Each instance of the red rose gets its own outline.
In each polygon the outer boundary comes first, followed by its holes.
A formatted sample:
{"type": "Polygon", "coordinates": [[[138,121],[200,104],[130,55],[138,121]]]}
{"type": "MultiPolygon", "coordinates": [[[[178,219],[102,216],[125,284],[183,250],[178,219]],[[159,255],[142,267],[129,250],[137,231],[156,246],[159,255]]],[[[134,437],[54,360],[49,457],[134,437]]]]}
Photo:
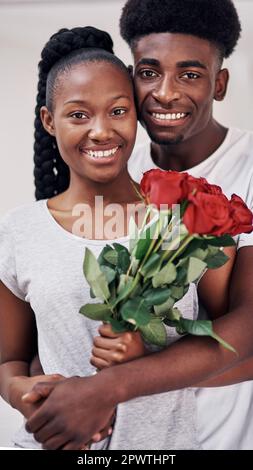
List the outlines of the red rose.
{"type": "Polygon", "coordinates": [[[253,231],[253,215],[251,211],[240,197],[234,194],[233,193],[230,203],[231,216],[233,223],[233,227],[231,233],[232,236],[242,233],[249,233],[253,231]]]}
{"type": "Polygon", "coordinates": [[[187,186],[187,194],[191,193],[195,194],[197,190],[198,191],[210,194],[222,194],[222,189],[218,186],[213,184],[209,184],[206,179],[202,177],[198,178],[196,178],[190,175],[189,174],[186,180],[185,179],[185,183],[187,186]]]}
{"type": "Polygon", "coordinates": [[[186,188],[184,182],[188,176],[186,173],[182,173],[171,171],[164,171],[157,169],[151,170],[145,173],[144,174],[140,184],[142,194],[145,198],[148,204],[153,204],[158,207],[162,204],[168,205],[170,207],[174,204],[182,202],[187,196],[186,188]]]}
{"type": "Polygon", "coordinates": [[[189,232],[193,234],[203,234],[217,236],[230,233],[232,228],[232,221],[230,215],[230,205],[228,199],[222,194],[211,194],[200,192],[198,192],[194,195],[189,194],[189,203],[183,217],[183,221],[189,232]]]}

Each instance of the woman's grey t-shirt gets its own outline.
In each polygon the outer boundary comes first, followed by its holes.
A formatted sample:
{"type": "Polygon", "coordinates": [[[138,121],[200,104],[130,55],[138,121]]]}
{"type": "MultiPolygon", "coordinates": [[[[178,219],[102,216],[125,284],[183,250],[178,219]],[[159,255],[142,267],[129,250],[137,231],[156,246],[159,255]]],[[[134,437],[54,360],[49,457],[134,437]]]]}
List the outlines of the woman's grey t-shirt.
{"type": "MultiPolygon", "coordinates": [[[[17,297],[30,304],[35,314],[37,323],[39,355],[45,374],[59,373],[67,377],[76,375],[89,376],[95,372],[89,361],[94,337],[97,333],[99,322],[92,321],[79,314],[80,307],[87,302],[98,302],[90,297],[90,289],[84,277],[82,269],[85,248],[89,247],[97,257],[106,244],[117,242],[128,246],[128,237],[115,240],[89,240],[76,236],[62,228],[55,220],[48,209],[46,199],[11,210],[0,222],[0,279],[17,297]]],[[[196,414],[194,392],[189,389],[141,397],[119,405],[113,433],[111,437],[93,447],[97,449],[102,448],[131,450],[158,449],[194,449],[199,448],[196,438],[195,420],[196,414]]],[[[192,284],[183,299],[177,304],[184,316],[191,318],[196,317],[198,308],[195,284],[192,284]]],[[[37,448],[41,446],[22,428],[15,436],[15,443],[22,447],[37,448]]],[[[168,344],[179,338],[172,329],[168,328],[168,344]]]]}

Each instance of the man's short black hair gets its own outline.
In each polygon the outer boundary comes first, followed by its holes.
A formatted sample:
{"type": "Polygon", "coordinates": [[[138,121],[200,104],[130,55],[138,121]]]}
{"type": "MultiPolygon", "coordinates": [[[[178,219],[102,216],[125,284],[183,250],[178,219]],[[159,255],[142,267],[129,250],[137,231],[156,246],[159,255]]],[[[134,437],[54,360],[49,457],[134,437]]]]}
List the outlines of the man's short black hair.
{"type": "Polygon", "coordinates": [[[141,37],[154,33],[162,33],[166,32],[173,33],[189,34],[209,41],[215,44],[219,50],[222,58],[226,58],[230,56],[234,49],[240,36],[241,26],[237,12],[232,0],[128,0],[124,6],[120,22],[120,27],[121,35],[132,48],[141,37]]]}

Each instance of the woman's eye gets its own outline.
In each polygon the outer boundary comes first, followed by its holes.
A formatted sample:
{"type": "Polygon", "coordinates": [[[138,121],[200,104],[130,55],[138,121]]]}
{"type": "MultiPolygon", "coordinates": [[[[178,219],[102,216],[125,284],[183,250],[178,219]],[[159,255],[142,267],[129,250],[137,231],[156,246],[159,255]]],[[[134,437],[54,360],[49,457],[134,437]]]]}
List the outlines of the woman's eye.
{"type": "Polygon", "coordinates": [[[139,75],[143,78],[153,78],[158,76],[159,75],[155,72],[151,70],[143,70],[139,72],[139,75]]]}
{"type": "Polygon", "coordinates": [[[198,77],[200,76],[196,73],[192,72],[185,72],[182,76],[184,78],[190,79],[192,80],[200,78],[198,77]]]}
{"type": "Polygon", "coordinates": [[[117,108],[119,109],[115,109],[112,113],[113,115],[120,116],[125,114],[126,112],[126,110],[121,108],[117,108]]]}
{"type": "Polygon", "coordinates": [[[76,113],[72,113],[71,116],[72,117],[76,119],[87,119],[87,115],[85,113],[81,112],[74,112],[76,113]]]}

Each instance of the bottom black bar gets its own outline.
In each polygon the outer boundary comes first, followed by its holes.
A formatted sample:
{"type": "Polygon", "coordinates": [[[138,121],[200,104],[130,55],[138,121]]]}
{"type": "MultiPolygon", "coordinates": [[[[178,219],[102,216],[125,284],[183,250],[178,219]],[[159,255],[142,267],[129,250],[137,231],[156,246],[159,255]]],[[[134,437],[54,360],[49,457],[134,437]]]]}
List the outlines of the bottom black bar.
{"type": "Polygon", "coordinates": [[[250,459],[252,462],[253,451],[179,451],[175,450],[169,451],[110,451],[48,451],[26,450],[0,450],[0,464],[7,459],[8,465],[16,462],[20,466],[22,463],[27,464],[57,464],[68,465],[67,468],[80,468],[85,465],[97,465],[107,469],[126,465],[165,466],[176,466],[202,463],[207,465],[230,464],[239,464],[241,467],[245,459],[245,465],[250,459]]]}

